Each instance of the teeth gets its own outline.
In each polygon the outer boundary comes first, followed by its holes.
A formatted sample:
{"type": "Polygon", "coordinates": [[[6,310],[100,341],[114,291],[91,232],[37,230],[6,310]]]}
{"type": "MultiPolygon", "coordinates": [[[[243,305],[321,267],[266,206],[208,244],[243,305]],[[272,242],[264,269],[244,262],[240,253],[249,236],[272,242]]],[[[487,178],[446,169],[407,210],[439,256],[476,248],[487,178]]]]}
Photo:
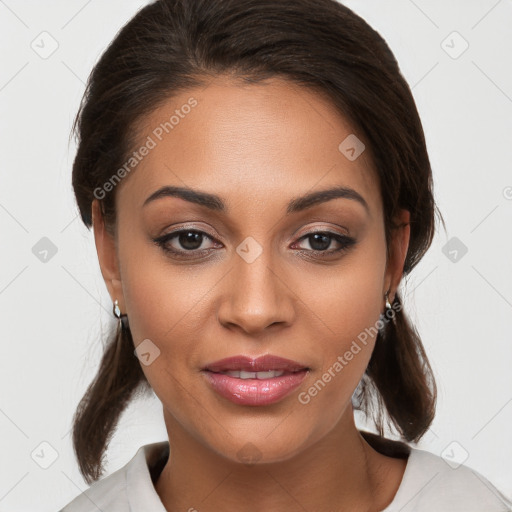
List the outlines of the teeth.
{"type": "Polygon", "coordinates": [[[282,371],[262,371],[258,372],[238,371],[226,371],[222,373],[229,376],[242,379],[267,379],[281,376],[286,372],[282,371]]]}

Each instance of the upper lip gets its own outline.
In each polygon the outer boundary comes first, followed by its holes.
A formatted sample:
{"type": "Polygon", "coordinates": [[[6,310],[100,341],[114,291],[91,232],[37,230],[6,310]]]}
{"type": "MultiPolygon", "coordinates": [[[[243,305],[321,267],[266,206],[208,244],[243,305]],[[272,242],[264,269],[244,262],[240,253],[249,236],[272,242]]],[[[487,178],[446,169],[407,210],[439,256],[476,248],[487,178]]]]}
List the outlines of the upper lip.
{"type": "Polygon", "coordinates": [[[292,372],[310,369],[306,366],[296,361],[269,354],[265,354],[255,359],[243,355],[239,355],[222,359],[208,364],[202,369],[214,372],[235,371],[248,371],[252,372],[267,371],[271,370],[276,371],[285,371],[292,372]]]}

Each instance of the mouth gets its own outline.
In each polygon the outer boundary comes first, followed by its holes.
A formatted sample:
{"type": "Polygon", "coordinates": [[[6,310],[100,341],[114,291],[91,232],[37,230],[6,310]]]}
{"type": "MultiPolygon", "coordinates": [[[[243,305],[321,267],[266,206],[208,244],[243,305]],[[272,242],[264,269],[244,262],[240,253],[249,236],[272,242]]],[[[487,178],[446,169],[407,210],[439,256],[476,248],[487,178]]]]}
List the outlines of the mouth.
{"type": "Polygon", "coordinates": [[[237,356],[220,360],[205,366],[202,370],[211,388],[224,398],[236,404],[256,406],[268,405],[279,401],[289,394],[299,386],[308,374],[311,368],[295,361],[267,354],[256,359],[252,359],[245,356],[237,356]]]}
{"type": "MultiPolygon", "coordinates": [[[[283,375],[289,375],[296,372],[285,372],[284,370],[278,371],[273,370],[256,372],[244,371],[228,370],[230,371],[212,372],[213,373],[217,373],[244,380],[251,379],[264,380],[282,376],[283,375]]],[[[205,371],[211,371],[210,369],[205,371]]]]}

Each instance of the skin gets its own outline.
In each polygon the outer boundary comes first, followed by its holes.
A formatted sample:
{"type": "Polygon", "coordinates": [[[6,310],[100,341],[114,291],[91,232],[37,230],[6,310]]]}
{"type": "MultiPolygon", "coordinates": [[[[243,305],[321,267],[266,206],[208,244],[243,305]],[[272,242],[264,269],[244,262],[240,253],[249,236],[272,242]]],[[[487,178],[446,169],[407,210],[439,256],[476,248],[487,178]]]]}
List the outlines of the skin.
{"type": "MultiPolygon", "coordinates": [[[[406,461],[378,454],[362,437],[354,423],[351,397],[366,368],[376,339],[370,337],[366,346],[305,406],[298,401],[298,394],[310,388],[363,331],[375,324],[384,308],[386,290],[391,302],[400,281],[409,240],[409,212],[402,210],[395,220],[406,225],[394,230],[387,259],[382,199],[368,150],[351,162],[337,148],[353,130],[326,99],[313,92],[280,79],[248,85],[218,77],[207,87],[187,90],[160,106],[139,124],[141,142],[192,96],[199,102],[117,187],[118,230],[114,238],[106,232],[96,200],[93,205],[94,234],[102,274],[113,301],[118,298],[121,311],[128,315],[135,346],[149,338],[161,352],[149,366],[140,365],[162,405],[172,454],[154,487],[167,510],[230,511],[284,511],[381,511],[393,500],[405,470],[406,461]],[[255,357],[269,353],[298,361],[312,369],[298,389],[279,402],[265,406],[236,405],[213,392],[200,370],[209,362],[239,354],[255,357]],[[172,231],[189,228],[207,233],[200,247],[210,250],[209,254],[177,260],[151,240],[172,231]],[[353,188],[365,198],[369,211],[352,199],[336,198],[291,215],[285,215],[287,202],[296,196],[337,185],[353,188]],[[216,194],[224,199],[228,212],[216,212],[176,197],[161,198],[142,207],[146,198],[163,185],[184,186],[216,194]],[[355,237],[354,246],[323,259],[312,252],[315,241],[304,236],[317,229],[355,237]],[[249,264],[235,250],[247,236],[255,239],[263,249],[261,255],[249,264]],[[249,445],[262,457],[255,464],[244,464],[236,454],[249,445]]],[[[167,244],[186,253],[177,236],[167,244]]],[[[333,237],[327,250],[341,247],[333,237]]]]}

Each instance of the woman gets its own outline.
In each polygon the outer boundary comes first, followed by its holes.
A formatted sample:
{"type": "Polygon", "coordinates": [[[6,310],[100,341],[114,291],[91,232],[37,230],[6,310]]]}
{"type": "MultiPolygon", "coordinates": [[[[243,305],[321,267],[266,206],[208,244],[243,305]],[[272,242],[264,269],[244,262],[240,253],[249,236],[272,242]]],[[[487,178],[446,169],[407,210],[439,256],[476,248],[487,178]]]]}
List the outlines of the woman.
{"type": "Polygon", "coordinates": [[[100,266],[119,324],[108,345],[96,377],[79,405],[74,421],[73,442],[81,472],[92,488],[64,507],[64,511],[297,511],[511,511],[511,503],[481,475],[463,465],[455,470],[437,455],[409,446],[428,430],[435,413],[436,385],[419,336],[405,314],[398,289],[402,278],[416,266],[431,244],[435,229],[432,175],[421,123],[410,91],[387,44],[359,16],[333,0],[159,0],[142,9],[116,37],[93,70],[75,126],[79,145],[73,168],[73,186],[83,222],[93,228],[100,266]],[[102,459],[121,413],[136,393],[153,391],[162,403],[168,441],[143,446],[127,465],[102,480],[102,459]],[[379,436],[355,428],[354,408],[373,418],[379,436]],[[393,426],[403,442],[383,438],[385,422],[393,426]]]}

